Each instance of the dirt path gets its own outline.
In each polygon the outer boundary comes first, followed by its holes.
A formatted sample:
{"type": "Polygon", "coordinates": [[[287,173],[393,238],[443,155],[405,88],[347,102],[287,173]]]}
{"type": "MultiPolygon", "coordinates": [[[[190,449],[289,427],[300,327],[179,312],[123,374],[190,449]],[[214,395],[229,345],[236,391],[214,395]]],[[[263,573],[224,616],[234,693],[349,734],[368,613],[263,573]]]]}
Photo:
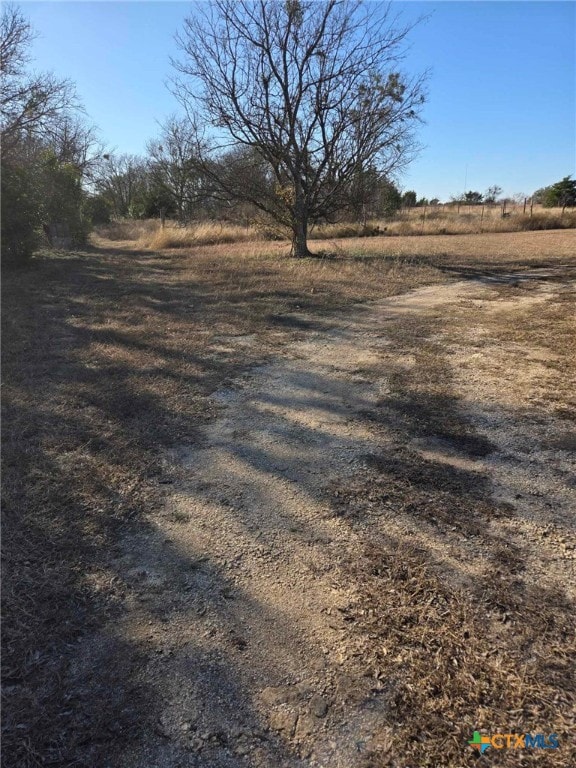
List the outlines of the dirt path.
{"type": "MultiPolygon", "coordinates": [[[[523,347],[486,341],[486,328],[507,299],[494,300],[496,285],[469,281],[425,288],[353,311],[342,321],[290,315],[295,328],[313,326],[276,359],[212,395],[221,413],[205,430],[200,446],[176,448],[165,458],[167,504],[151,521],[151,529],[126,539],[115,567],[131,586],[129,611],[113,631],[146,647],[149,663],[137,676],[162,705],[154,729],[114,765],[130,768],[319,766],[349,768],[362,767],[382,746],[382,724],[389,704],[385,682],[363,675],[362,644],[349,624],[348,608],[358,602],[362,586],[350,576],[372,535],[424,546],[446,578],[465,583],[492,567],[489,552],[478,552],[474,536],[446,526],[440,535],[432,522],[415,523],[409,514],[383,507],[360,526],[334,512],[340,488],[352,488],[368,475],[369,457],[410,450],[419,460],[491,479],[486,495],[509,507],[509,515],[494,521],[493,535],[524,549],[532,537],[545,537],[545,545],[530,550],[525,559],[527,581],[561,589],[575,560],[571,530],[575,502],[567,434],[563,445],[555,416],[534,421],[519,411],[549,386],[548,356],[535,346],[531,358],[523,347]],[[456,403],[451,406],[468,424],[466,451],[454,438],[405,429],[405,413],[391,406],[394,377],[412,375],[418,362],[414,344],[426,342],[447,349],[456,403]],[[526,424],[532,424],[532,445],[547,440],[547,453],[535,453],[527,442],[526,424]],[[401,334],[412,327],[411,345],[401,334]],[[453,329],[445,320],[448,315],[457,319],[453,329]]],[[[548,284],[509,300],[515,306],[551,300],[558,287],[548,284]]],[[[250,344],[253,339],[238,337],[231,342],[250,344]]]]}

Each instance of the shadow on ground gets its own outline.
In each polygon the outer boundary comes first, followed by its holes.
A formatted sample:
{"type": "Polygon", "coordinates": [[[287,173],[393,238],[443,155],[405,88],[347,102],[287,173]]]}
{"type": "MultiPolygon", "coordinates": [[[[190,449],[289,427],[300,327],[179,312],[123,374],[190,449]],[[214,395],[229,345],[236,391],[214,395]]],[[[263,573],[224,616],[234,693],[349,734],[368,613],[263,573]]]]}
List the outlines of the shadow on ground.
{"type": "MultiPolygon", "coordinates": [[[[106,251],[42,260],[30,271],[4,279],[4,672],[3,766],[120,765],[132,743],[149,744],[149,764],[243,765],[235,751],[243,728],[258,734],[266,732],[245,690],[247,671],[237,661],[247,640],[227,609],[231,583],[214,562],[163,537],[148,512],[161,509],[171,478],[160,458],[159,449],[197,444],[203,427],[218,408],[203,398],[269,354],[269,347],[240,347],[230,339],[256,330],[271,315],[272,293],[230,288],[230,280],[241,282],[252,275],[187,277],[176,260],[130,252],[130,259],[106,251]],[[191,716],[186,722],[168,717],[171,704],[158,695],[165,664],[177,652],[178,682],[189,674],[191,689],[201,667],[208,685],[201,690],[174,690],[174,697],[189,695],[191,716]],[[217,655],[188,640],[176,649],[162,638],[170,630],[187,623],[199,627],[212,616],[227,635],[217,655]],[[143,570],[121,542],[144,536],[151,557],[143,570]],[[114,633],[128,613],[149,626],[148,635],[114,633]],[[197,722],[209,731],[209,738],[197,741],[197,722]]],[[[445,568],[438,549],[449,544],[449,568],[467,565],[477,547],[495,568],[470,593],[485,609],[508,617],[506,623],[521,623],[522,614],[537,594],[522,583],[522,552],[491,535],[487,524],[494,517],[511,512],[488,501],[489,479],[479,471],[426,459],[401,446],[409,440],[434,437],[441,440],[442,453],[472,463],[491,453],[494,447],[469,425],[454,394],[407,389],[407,380],[397,376],[397,390],[381,401],[379,411],[364,413],[367,428],[388,431],[396,449],[390,454],[366,445],[363,473],[332,502],[333,513],[368,541],[371,521],[391,512],[413,527],[421,563],[445,568]]],[[[528,676],[547,675],[549,690],[566,687],[563,655],[566,631],[557,615],[568,610],[563,597],[541,589],[547,607],[518,652],[515,637],[500,636],[505,673],[535,655],[539,661],[528,676]],[[543,658],[541,638],[558,641],[560,650],[543,658]]],[[[284,481],[301,462],[298,444],[323,441],[322,423],[281,435],[285,449],[276,455],[273,446],[265,455],[242,439],[228,449],[239,464],[284,481]]],[[[494,712],[507,701],[504,679],[492,670],[497,692],[471,686],[459,710],[463,730],[478,724],[472,719],[482,706],[494,712]]],[[[290,743],[273,734],[258,738],[262,764],[291,766],[296,759],[290,743]]],[[[564,700],[518,699],[517,721],[537,715],[551,716],[564,700]]],[[[334,391],[339,382],[311,377],[307,383],[314,412],[334,410],[334,397],[318,398],[317,392],[334,391]]],[[[398,700],[396,724],[400,715],[410,721],[411,733],[423,714],[398,700]]],[[[264,401],[256,406],[307,410],[306,392],[298,402],[264,401]]],[[[227,511],[251,538],[257,534],[235,509],[227,511]]],[[[306,322],[280,321],[288,330],[307,330],[306,322]]],[[[385,551],[402,550],[402,542],[391,534],[385,551]]],[[[302,307],[302,295],[288,292],[284,300],[302,307]]],[[[460,585],[469,586],[469,571],[463,566],[460,585]]],[[[271,623],[285,620],[280,614],[267,617],[271,623]]],[[[440,365],[438,383],[447,373],[440,365]]]]}

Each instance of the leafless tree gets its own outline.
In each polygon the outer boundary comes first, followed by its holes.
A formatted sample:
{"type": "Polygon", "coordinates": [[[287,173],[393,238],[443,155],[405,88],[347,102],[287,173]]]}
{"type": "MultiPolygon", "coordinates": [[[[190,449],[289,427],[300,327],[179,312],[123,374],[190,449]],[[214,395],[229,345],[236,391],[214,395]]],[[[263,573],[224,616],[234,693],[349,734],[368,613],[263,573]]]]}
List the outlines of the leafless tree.
{"type": "Polygon", "coordinates": [[[494,204],[498,199],[502,193],[502,188],[498,185],[493,185],[488,188],[484,194],[484,202],[488,204],[494,204]]]}
{"type": "Polygon", "coordinates": [[[198,132],[188,119],[173,116],[164,122],[160,138],[149,142],[147,148],[152,174],[156,183],[168,196],[172,200],[180,221],[184,221],[190,214],[193,207],[203,202],[206,196],[206,184],[198,159],[199,153],[198,132]]]}
{"type": "Polygon", "coordinates": [[[123,217],[133,216],[135,204],[143,195],[148,182],[148,165],[143,159],[136,155],[124,154],[116,155],[112,154],[106,156],[100,164],[95,182],[95,187],[98,192],[108,199],[113,208],[115,215],[123,217]]]}
{"type": "Polygon", "coordinates": [[[179,74],[174,91],[188,109],[211,125],[218,148],[251,148],[267,165],[274,181],[272,197],[250,187],[238,188],[221,174],[222,166],[204,158],[204,167],[227,192],[249,201],[290,227],[295,256],[307,256],[307,224],[329,215],[340,206],[354,176],[369,166],[387,177],[409,161],[414,151],[413,127],[424,99],[424,77],[407,78],[398,71],[409,27],[398,27],[388,5],[365,6],[358,0],[328,0],[319,3],[296,0],[214,0],[207,6],[197,6],[178,39],[184,57],[175,65],[179,74]]]}
{"type": "Polygon", "coordinates": [[[74,86],[70,81],[60,79],[49,73],[33,74],[27,71],[29,47],[35,36],[30,24],[17,7],[8,5],[3,8],[0,24],[0,71],[1,87],[0,108],[1,116],[2,158],[11,154],[24,137],[41,135],[63,115],[80,109],[74,86]]]}
{"type": "Polygon", "coordinates": [[[75,166],[86,180],[90,181],[105,151],[104,145],[99,138],[97,129],[79,116],[75,115],[65,114],[47,124],[45,132],[45,140],[52,148],[57,158],[60,163],[69,163],[75,166]]]}

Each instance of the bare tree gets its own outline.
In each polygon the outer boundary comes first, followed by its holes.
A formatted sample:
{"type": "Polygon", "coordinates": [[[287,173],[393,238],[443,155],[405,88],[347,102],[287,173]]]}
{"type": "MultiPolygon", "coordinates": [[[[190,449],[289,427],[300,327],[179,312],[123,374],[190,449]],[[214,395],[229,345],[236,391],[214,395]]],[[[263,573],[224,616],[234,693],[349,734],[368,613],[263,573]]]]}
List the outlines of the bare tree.
{"type": "Polygon", "coordinates": [[[402,46],[410,27],[398,28],[388,6],[377,4],[368,9],[357,0],[328,0],[316,3],[297,0],[215,0],[209,5],[196,8],[178,39],[185,58],[175,65],[180,74],[174,91],[191,113],[197,113],[213,127],[219,146],[252,148],[267,165],[274,180],[273,198],[251,189],[236,188],[222,175],[222,166],[204,158],[203,168],[228,192],[249,201],[292,229],[293,255],[306,257],[308,223],[330,215],[347,195],[349,185],[361,169],[373,168],[387,177],[410,161],[414,151],[413,126],[424,99],[423,77],[408,79],[399,72],[402,46]]]}
{"type": "Polygon", "coordinates": [[[502,192],[502,188],[498,185],[491,185],[486,191],[484,195],[484,202],[488,204],[495,204],[502,192]]]}
{"type": "Polygon", "coordinates": [[[27,49],[35,36],[28,21],[15,6],[7,5],[3,8],[0,26],[0,71],[3,76],[18,76],[23,72],[29,60],[27,49]]]}
{"type": "Polygon", "coordinates": [[[95,181],[95,189],[108,200],[116,216],[125,217],[133,217],[137,201],[145,195],[149,175],[147,163],[139,156],[127,154],[115,155],[111,154],[104,157],[99,167],[95,181]]]}
{"type": "Polygon", "coordinates": [[[2,156],[6,157],[17,147],[23,136],[34,136],[45,133],[50,124],[67,112],[79,110],[80,107],[73,84],[69,81],[60,79],[49,73],[32,74],[27,71],[27,65],[29,60],[28,49],[35,36],[29,22],[15,6],[8,5],[3,8],[0,24],[0,64],[1,94],[0,101],[2,148],[2,156]]]}
{"type": "Polygon", "coordinates": [[[60,163],[69,163],[76,167],[85,180],[90,181],[105,151],[104,145],[99,138],[97,129],[88,123],[80,116],[69,114],[64,114],[46,125],[44,141],[50,145],[60,163]]]}
{"type": "Polygon", "coordinates": [[[162,126],[162,132],[159,139],[149,142],[147,148],[151,163],[151,169],[155,182],[169,197],[173,203],[180,221],[184,221],[190,215],[192,207],[203,202],[206,196],[206,186],[198,158],[199,149],[198,140],[198,132],[188,119],[172,116],[162,126]]]}

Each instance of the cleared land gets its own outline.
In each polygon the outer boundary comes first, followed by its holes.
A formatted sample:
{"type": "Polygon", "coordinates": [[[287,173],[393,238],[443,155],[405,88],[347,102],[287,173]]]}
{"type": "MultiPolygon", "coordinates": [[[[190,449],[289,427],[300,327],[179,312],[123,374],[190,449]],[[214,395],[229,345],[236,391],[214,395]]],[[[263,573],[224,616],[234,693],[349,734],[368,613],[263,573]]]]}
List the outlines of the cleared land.
{"type": "Polygon", "coordinates": [[[338,259],[287,261],[285,245],[258,242],[162,253],[135,251],[129,243],[102,243],[83,254],[44,254],[30,271],[6,276],[4,286],[5,713],[4,765],[216,766],[463,766],[477,763],[467,742],[473,730],[559,733],[561,750],[492,753],[493,765],[574,765],[574,482],[576,237],[568,232],[341,241],[338,259]]]}

